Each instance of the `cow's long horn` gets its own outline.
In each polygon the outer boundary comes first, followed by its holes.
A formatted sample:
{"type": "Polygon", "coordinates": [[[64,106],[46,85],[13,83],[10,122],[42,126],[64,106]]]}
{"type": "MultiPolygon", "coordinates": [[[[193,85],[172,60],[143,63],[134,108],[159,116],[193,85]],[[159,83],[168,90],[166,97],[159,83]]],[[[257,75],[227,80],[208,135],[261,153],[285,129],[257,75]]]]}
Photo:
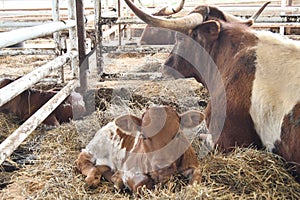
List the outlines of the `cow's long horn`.
{"type": "Polygon", "coordinates": [[[251,20],[252,19],[255,21],[263,11],[266,7],[267,5],[271,3],[270,1],[268,2],[266,2],[255,14],[251,16],[251,20]]]}
{"type": "Polygon", "coordinates": [[[226,20],[230,22],[234,22],[249,25],[247,26],[251,26],[254,22],[259,16],[270,2],[266,2],[259,10],[248,19],[246,20],[242,20],[241,18],[233,16],[233,15],[228,14],[224,15],[226,16],[226,20]]]}
{"type": "Polygon", "coordinates": [[[129,0],[124,0],[126,3],[137,16],[146,23],[152,26],[157,27],[165,28],[185,33],[189,30],[194,28],[203,22],[203,17],[201,14],[197,13],[192,13],[189,15],[181,18],[175,19],[168,19],[156,16],[153,16],[146,13],[141,10],[137,7],[129,0]]]}
{"type": "Polygon", "coordinates": [[[174,8],[169,6],[163,8],[157,12],[152,14],[152,15],[157,16],[167,16],[177,13],[182,10],[185,2],[185,0],[181,0],[179,4],[174,8]]]}

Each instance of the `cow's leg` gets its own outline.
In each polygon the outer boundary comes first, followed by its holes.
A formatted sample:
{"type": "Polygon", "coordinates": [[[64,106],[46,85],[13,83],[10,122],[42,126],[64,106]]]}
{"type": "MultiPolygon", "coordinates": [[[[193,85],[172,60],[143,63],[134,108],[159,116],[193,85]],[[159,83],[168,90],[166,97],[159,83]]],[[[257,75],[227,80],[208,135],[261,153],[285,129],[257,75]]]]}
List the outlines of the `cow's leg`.
{"type": "Polygon", "coordinates": [[[291,112],[284,117],[281,130],[281,140],[275,142],[275,147],[274,152],[280,155],[287,161],[291,163],[296,173],[296,178],[299,183],[300,181],[300,136],[300,101],[291,111],[291,112]]]}
{"type": "Polygon", "coordinates": [[[93,166],[92,167],[91,166],[86,174],[87,177],[85,179],[86,184],[90,187],[97,187],[97,186],[100,182],[102,175],[98,170],[97,167],[93,166]]]}
{"type": "Polygon", "coordinates": [[[199,183],[201,182],[201,173],[200,169],[196,168],[197,169],[194,169],[192,176],[189,182],[190,184],[199,183]]]}
{"type": "Polygon", "coordinates": [[[42,123],[50,127],[56,127],[60,125],[60,124],[55,115],[54,114],[50,114],[42,123]]]}
{"type": "Polygon", "coordinates": [[[111,179],[113,175],[111,168],[107,166],[103,165],[101,166],[97,166],[97,169],[102,175],[106,180],[111,181],[111,179]]]}
{"type": "Polygon", "coordinates": [[[120,171],[116,171],[118,172],[114,173],[110,180],[113,184],[114,182],[114,187],[120,190],[124,188],[125,186],[123,182],[123,179],[124,173],[120,171]]]}
{"type": "Polygon", "coordinates": [[[152,189],[154,184],[153,180],[148,176],[144,174],[136,174],[132,176],[127,178],[127,180],[126,184],[128,185],[129,189],[135,193],[140,193],[139,188],[143,186],[144,186],[148,189],[152,189]]]}
{"type": "Polygon", "coordinates": [[[171,176],[172,175],[176,173],[178,169],[177,170],[176,162],[173,162],[170,166],[154,171],[150,173],[149,174],[152,179],[156,182],[164,183],[165,182],[169,180],[171,176]]]}
{"type": "Polygon", "coordinates": [[[88,171],[87,176],[85,180],[88,186],[89,185],[91,187],[95,187],[100,183],[101,179],[102,176],[108,180],[110,181],[112,174],[111,170],[108,166],[102,165],[100,166],[94,166],[88,171]]]}
{"type": "Polygon", "coordinates": [[[95,166],[93,160],[93,156],[90,154],[86,152],[81,152],[78,157],[77,162],[76,160],[78,170],[81,171],[82,174],[86,176],[86,177],[85,181],[88,186],[92,187],[96,187],[100,182],[103,173],[106,177],[107,175],[108,177],[110,168],[106,166],[95,166]]]}
{"type": "Polygon", "coordinates": [[[146,188],[150,189],[153,187],[154,183],[154,181],[148,176],[144,174],[139,174],[125,173],[121,171],[117,171],[112,177],[112,181],[117,189],[122,189],[127,185],[130,190],[135,193],[138,193],[138,189],[143,186],[144,186],[145,184],[146,188]],[[124,184],[123,180],[127,181],[124,184]]]}
{"type": "Polygon", "coordinates": [[[189,181],[190,184],[199,183],[200,183],[201,179],[201,174],[200,169],[196,168],[191,168],[193,167],[189,168],[185,170],[182,171],[181,174],[186,177],[189,181]]]}

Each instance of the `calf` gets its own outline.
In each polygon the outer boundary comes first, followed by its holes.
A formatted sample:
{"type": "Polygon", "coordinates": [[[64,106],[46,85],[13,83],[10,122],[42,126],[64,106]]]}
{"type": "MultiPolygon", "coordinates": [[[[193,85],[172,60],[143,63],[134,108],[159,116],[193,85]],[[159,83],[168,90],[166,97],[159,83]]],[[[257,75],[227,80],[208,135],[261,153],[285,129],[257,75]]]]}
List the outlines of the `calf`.
{"type": "MultiPolygon", "coordinates": [[[[19,95],[14,98],[2,106],[0,108],[0,112],[12,113],[16,115],[23,121],[27,119],[41,107],[58,92],[53,90],[46,91],[31,89],[27,89],[19,95]]],[[[64,122],[68,122],[76,116],[82,115],[85,111],[85,106],[83,98],[80,94],[76,92],[72,92],[42,123],[49,126],[57,126],[64,122]]],[[[5,86],[14,81],[13,79],[2,79],[0,82],[0,88],[5,86]]]]}
{"type": "Polygon", "coordinates": [[[184,130],[193,128],[200,124],[204,117],[199,111],[189,111],[179,115],[176,111],[167,106],[153,106],[146,110],[141,119],[132,115],[125,115],[117,118],[100,129],[86,147],[79,155],[77,161],[77,167],[83,174],[87,176],[85,180],[89,186],[95,186],[99,183],[102,176],[114,183],[116,187],[121,188],[126,185],[132,191],[137,192],[138,187],[145,185],[148,188],[152,188],[154,183],[163,182],[173,174],[179,173],[185,176],[192,182],[198,181],[200,177],[199,171],[197,169],[199,163],[196,155],[189,142],[184,134],[184,130]]]}

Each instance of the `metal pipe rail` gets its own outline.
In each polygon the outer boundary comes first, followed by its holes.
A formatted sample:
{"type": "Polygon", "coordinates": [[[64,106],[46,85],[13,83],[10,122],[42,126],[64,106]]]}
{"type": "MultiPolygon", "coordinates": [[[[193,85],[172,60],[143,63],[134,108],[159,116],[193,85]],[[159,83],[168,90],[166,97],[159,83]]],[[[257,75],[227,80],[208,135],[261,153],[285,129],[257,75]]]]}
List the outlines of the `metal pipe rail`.
{"type": "Polygon", "coordinates": [[[79,84],[78,80],[72,80],[61,90],[45,104],[37,111],[27,120],[16,130],[0,144],[0,165],[3,163],[6,158],[10,156],[19,145],[34,131],[38,125],[44,121],[53,111],[57,107],[63,102],[63,101],[79,84]]]}
{"type": "Polygon", "coordinates": [[[6,49],[1,49],[0,54],[0,56],[8,56],[25,55],[37,55],[35,54],[42,55],[56,55],[56,53],[54,49],[40,49],[42,48],[36,49],[32,49],[28,48],[24,49],[12,48],[4,48],[6,49]]]}
{"type": "Polygon", "coordinates": [[[57,69],[63,65],[68,61],[74,57],[77,53],[70,52],[58,57],[51,61],[36,69],[20,78],[16,80],[10,84],[0,89],[0,107],[15,97],[20,94],[25,90],[29,88],[54,70],[57,69]]]}
{"type": "Polygon", "coordinates": [[[55,32],[74,27],[76,26],[76,21],[74,20],[69,20],[65,21],[61,21],[44,24],[32,27],[25,28],[21,28],[16,30],[13,30],[8,32],[4,32],[0,33],[0,48],[2,48],[22,42],[26,40],[35,38],[39,37],[43,37],[52,33],[55,32]]]}

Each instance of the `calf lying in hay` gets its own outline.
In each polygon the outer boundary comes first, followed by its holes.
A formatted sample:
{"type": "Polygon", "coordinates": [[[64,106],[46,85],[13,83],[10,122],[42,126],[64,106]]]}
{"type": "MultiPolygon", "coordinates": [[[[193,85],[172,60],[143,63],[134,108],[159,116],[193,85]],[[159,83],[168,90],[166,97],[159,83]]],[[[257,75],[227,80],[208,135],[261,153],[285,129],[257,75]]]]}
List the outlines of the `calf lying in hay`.
{"type": "MultiPolygon", "coordinates": [[[[57,90],[50,90],[46,91],[31,89],[27,89],[19,95],[7,103],[0,107],[0,112],[12,113],[18,116],[22,121],[26,120],[40,108],[57,93],[57,90]]],[[[76,92],[72,92],[42,123],[49,126],[57,126],[64,122],[68,122],[76,116],[84,115],[85,109],[85,104],[83,98],[80,94],[76,92]]],[[[2,88],[14,81],[13,79],[9,79],[5,78],[6,79],[0,79],[0,88],[2,88]]]]}
{"type": "Polygon", "coordinates": [[[138,188],[145,185],[149,190],[156,183],[166,182],[172,174],[181,174],[189,179],[190,183],[199,181],[200,175],[197,169],[199,164],[197,157],[188,140],[183,133],[184,129],[189,129],[198,126],[202,121],[204,117],[202,113],[198,111],[188,111],[179,115],[176,111],[169,107],[165,106],[153,106],[146,110],[141,118],[130,115],[126,115],[119,117],[100,129],[86,147],[79,155],[77,161],[77,167],[86,177],[86,183],[90,186],[97,186],[102,176],[113,183],[118,188],[124,188],[126,185],[132,192],[137,192],[138,188]]]}
{"type": "MultiPolygon", "coordinates": [[[[39,159],[35,161],[33,165],[27,165],[22,168],[16,173],[11,173],[11,177],[7,176],[7,172],[0,172],[0,185],[6,181],[9,185],[6,188],[0,189],[0,199],[121,199],[135,199],[135,195],[116,190],[111,182],[102,180],[97,189],[90,189],[83,180],[83,176],[74,172],[74,161],[78,156],[78,152],[92,139],[91,130],[97,130],[99,126],[103,126],[113,119],[108,111],[99,111],[99,110],[81,120],[77,120],[70,123],[66,123],[43,134],[36,130],[35,134],[29,137],[27,142],[35,142],[37,134],[42,136],[38,141],[38,145],[30,146],[31,149],[34,148],[34,153],[39,159]],[[79,135],[76,126],[82,127],[79,135]]],[[[238,149],[226,156],[217,152],[212,153],[201,159],[199,167],[201,174],[201,180],[199,184],[187,185],[185,180],[180,176],[173,177],[164,184],[156,184],[154,189],[149,190],[142,188],[143,195],[141,199],[178,199],[182,200],[197,199],[300,199],[300,186],[286,170],[286,163],[276,155],[265,151],[261,151],[253,149],[238,149]]],[[[12,131],[19,126],[14,120],[14,116],[0,113],[0,135],[7,134],[8,130],[12,131]]],[[[192,145],[197,153],[200,148],[200,141],[194,139],[192,145]]],[[[139,113],[140,110],[133,110],[132,113],[139,113]]]]}

